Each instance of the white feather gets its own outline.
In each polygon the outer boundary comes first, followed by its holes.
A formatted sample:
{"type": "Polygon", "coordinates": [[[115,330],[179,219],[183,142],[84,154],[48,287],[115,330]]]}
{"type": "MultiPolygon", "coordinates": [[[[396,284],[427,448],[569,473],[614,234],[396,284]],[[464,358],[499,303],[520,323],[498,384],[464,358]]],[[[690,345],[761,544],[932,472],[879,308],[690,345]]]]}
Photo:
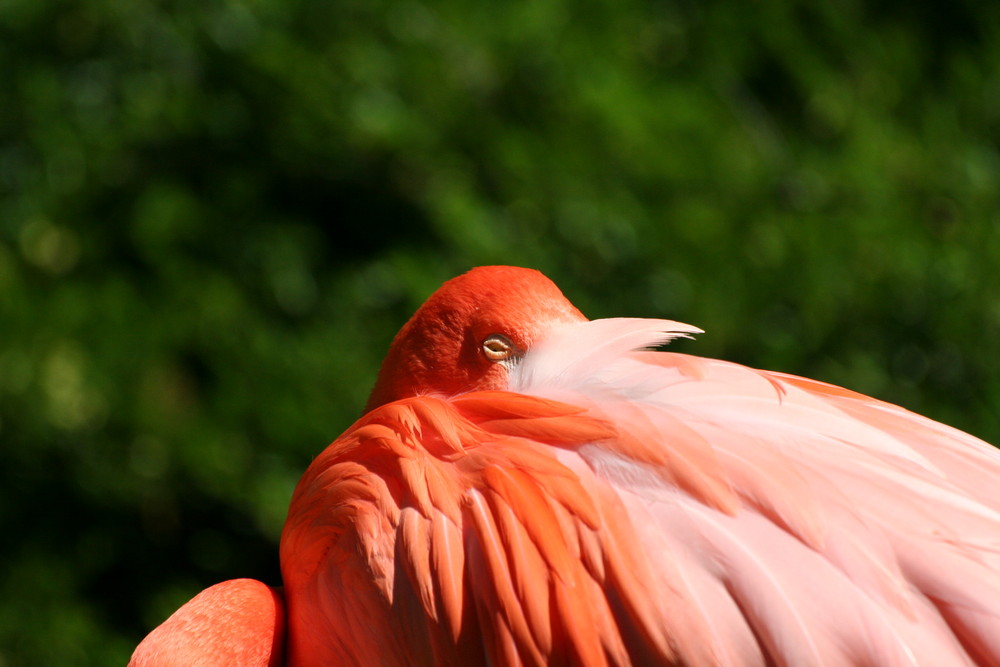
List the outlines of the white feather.
{"type": "Polygon", "coordinates": [[[633,318],[611,318],[571,324],[558,328],[533,346],[510,373],[509,384],[511,390],[526,393],[539,393],[544,388],[564,387],[568,384],[582,384],[600,377],[616,361],[624,359],[627,353],[637,350],[656,348],[678,338],[689,338],[704,331],[691,325],[668,320],[633,318]]]}

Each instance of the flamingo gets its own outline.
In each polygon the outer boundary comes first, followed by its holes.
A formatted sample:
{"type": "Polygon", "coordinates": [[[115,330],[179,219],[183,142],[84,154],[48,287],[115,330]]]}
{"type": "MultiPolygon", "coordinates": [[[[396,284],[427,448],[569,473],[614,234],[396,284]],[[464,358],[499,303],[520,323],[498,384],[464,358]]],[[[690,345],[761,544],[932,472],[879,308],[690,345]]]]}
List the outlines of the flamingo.
{"type": "Polygon", "coordinates": [[[574,665],[791,666],[1000,665],[1000,451],[974,437],[890,404],[826,383],[653,348],[701,330],[669,320],[623,318],[588,321],[547,278],[533,269],[479,267],[442,285],[403,327],[391,345],[363,416],[314,460],[294,491],[280,545],[283,590],[250,580],[223,582],[201,593],[145,638],[129,665],[574,665]]]}

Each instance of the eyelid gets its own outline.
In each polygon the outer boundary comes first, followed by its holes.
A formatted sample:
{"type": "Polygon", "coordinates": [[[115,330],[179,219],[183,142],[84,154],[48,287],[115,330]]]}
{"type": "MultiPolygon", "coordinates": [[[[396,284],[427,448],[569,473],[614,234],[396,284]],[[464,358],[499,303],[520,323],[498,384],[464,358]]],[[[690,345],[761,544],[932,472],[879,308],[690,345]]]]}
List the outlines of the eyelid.
{"type": "Polygon", "coordinates": [[[491,334],[484,339],[481,346],[484,356],[490,361],[496,363],[506,361],[521,356],[522,352],[517,347],[508,337],[501,334],[491,334]]]}

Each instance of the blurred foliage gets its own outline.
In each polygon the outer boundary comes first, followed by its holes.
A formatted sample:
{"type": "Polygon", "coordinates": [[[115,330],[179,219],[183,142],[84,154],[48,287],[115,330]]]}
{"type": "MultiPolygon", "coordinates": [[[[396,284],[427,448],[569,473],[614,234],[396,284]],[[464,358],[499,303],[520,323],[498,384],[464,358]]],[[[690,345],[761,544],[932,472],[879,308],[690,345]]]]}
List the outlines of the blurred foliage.
{"type": "Polygon", "coordinates": [[[874,394],[1000,443],[1000,152],[1000,4],[965,0],[942,4],[882,0],[715,2],[685,0],[480,3],[358,0],[0,0],[0,517],[6,536],[0,554],[0,665],[122,664],[143,634],[204,585],[238,575],[278,582],[276,542],[293,485],[312,457],[357,417],[391,335],[440,281],[480,263],[528,264],[547,272],[589,316],[646,315],[690,321],[708,332],[683,350],[825,379],[874,394]]]}

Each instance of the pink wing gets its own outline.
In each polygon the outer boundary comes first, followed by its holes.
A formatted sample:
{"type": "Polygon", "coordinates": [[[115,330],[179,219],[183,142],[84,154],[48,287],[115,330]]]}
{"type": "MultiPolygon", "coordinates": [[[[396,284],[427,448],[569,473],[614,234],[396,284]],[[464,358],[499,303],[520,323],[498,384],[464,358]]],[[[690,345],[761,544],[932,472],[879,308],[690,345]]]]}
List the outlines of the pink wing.
{"type": "Polygon", "coordinates": [[[222,582],[204,590],[183,606],[146,637],[136,648],[128,667],[230,667],[236,665],[244,667],[278,667],[284,664],[284,639],[285,629],[284,606],[281,592],[253,579],[239,579],[222,582]]]}
{"type": "Polygon", "coordinates": [[[289,600],[290,664],[512,664],[841,665],[1000,665],[1000,452],[971,437],[890,405],[821,383],[678,354],[633,351],[694,330],[681,324],[651,320],[605,320],[569,326],[532,349],[514,372],[510,392],[477,392],[449,399],[418,396],[371,411],[316,459],[296,490],[282,539],[282,569],[289,600]]]}
{"type": "Polygon", "coordinates": [[[675,323],[624,319],[590,322],[564,330],[527,357],[515,389],[583,406],[620,427],[619,439],[560,456],[581,475],[591,474],[616,490],[639,534],[662,592],[683,591],[692,613],[704,619],[703,635],[676,636],[682,646],[695,641],[729,664],[785,664],[789,665],[1000,664],[1000,451],[973,437],[896,407],[831,385],[679,354],[628,352],[643,331],[651,345],[663,340],[663,331],[678,331],[675,323]]]}

